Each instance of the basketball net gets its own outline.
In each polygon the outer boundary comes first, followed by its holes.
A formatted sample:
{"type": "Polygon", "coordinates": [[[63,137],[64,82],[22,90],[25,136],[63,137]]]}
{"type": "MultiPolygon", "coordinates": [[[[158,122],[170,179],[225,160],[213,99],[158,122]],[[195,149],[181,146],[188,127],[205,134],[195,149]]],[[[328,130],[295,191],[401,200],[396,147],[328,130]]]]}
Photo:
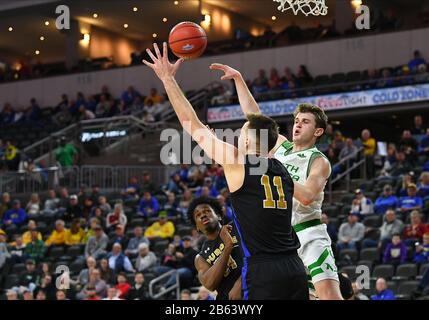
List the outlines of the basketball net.
{"type": "Polygon", "coordinates": [[[296,15],[300,12],[307,16],[310,15],[318,16],[321,15],[327,15],[328,11],[328,8],[325,3],[325,0],[272,0],[279,3],[278,10],[282,12],[290,10],[296,15]]]}

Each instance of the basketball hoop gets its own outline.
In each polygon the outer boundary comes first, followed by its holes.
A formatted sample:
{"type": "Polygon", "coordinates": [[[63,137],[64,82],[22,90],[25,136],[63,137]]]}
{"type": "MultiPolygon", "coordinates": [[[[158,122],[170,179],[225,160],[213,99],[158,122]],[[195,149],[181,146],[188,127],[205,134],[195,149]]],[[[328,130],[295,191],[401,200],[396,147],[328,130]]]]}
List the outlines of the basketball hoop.
{"type": "Polygon", "coordinates": [[[290,10],[296,15],[300,12],[307,16],[310,15],[318,16],[321,15],[327,15],[328,11],[328,8],[325,3],[325,0],[272,0],[279,3],[278,10],[282,12],[290,10]]]}

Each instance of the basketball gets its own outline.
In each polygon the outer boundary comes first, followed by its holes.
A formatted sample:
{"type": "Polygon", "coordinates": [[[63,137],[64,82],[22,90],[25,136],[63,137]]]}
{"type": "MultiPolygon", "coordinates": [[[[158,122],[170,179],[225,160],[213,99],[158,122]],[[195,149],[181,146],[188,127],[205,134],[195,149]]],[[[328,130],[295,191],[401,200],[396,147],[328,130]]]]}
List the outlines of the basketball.
{"type": "Polygon", "coordinates": [[[207,43],[207,36],[203,28],[197,24],[192,22],[182,22],[173,27],[169,35],[168,43],[173,53],[177,56],[181,58],[188,59],[196,58],[200,56],[204,51],[206,47],[207,43]]]}

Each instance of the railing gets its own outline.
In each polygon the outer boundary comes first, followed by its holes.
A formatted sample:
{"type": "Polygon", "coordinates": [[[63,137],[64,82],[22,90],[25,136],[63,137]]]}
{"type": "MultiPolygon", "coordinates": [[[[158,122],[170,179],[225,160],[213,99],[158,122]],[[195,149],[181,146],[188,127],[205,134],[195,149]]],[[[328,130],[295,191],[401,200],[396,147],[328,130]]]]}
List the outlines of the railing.
{"type": "Polygon", "coordinates": [[[175,270],[171,270],[152,280],[149,284],[149,294],[152,299],[158,299],[163,296],[175,290],[176,292],[176,300],[179,300],[180,296],[180,290],[179,273],[175,270]],[[154,289],[155,285],[166,278],[168,278],[172,276],[173,275],[174,275],[176,279],[176,283],[175,284],[171,286],[166,288],[155,294],[154,289]]]}
{"type": "Polygon", "coordinates": [[[346,189],[348,191],[350,191],[351,181],[351,172],[360,167],[361,171],[361,177],[366,180],[366,158],[364,154],[364,148],[360,147],[356,152],[342,159],[333,166],[345,166],[345,170],[340,173],[328,181],[328,195],[329,203],[332,203],[333,193],[333,185],[344,177],[345,177],[346,189]],[[356,159],[352,164],[350,163],[355,159],[356,159]]]}
{"type": "Polygon", "coordinates": [[[79,189],[79,168],[75,166],[67,168],[62,168],[55,166],[44,169],[36,169],[29,171],[8,172],[0,175],[0,192],[7,192],[15,194],[23,194],[35,192],[40,192],[55,188],[61,185],[67,185],[68,188],[73,189],[79,189]]]}
{"type": "Polygon", "coordinates": [[[14,194],[25,194],[35,192],[41,192],[56,188],[60,186],[66,186],[71,190],[78,190],[82,184],[89,186],[96,184],[103,190],[118,190],[125,187],[131,177],[135,177],[140,178],[145,170],[150,173],[153,181],[160,185],[166,183],[172,172],[178,169],[174,166],[87,166],[63,168],[56,166],[44,169],[36,169],[32,171],[10,172],[0,175],[0,193],[7,192],[14,194]]]}

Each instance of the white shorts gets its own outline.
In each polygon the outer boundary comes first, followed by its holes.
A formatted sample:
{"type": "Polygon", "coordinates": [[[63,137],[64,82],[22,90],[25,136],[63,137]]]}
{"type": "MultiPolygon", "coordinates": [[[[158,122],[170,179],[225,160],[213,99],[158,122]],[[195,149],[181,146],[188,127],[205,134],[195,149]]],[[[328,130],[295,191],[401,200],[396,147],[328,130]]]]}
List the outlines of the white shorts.
{"type": "Polygon", "coordinates": [[[331,279],[339,282],[335,260],[331,247],[331,241],[325,224],[313,226],[297,232],[298,237],[302,246],[298,249],[298,253],[306,268],[309,275],[309,281],[311,277],[312,284],[316,283],[322,280],[331,279]]]}

